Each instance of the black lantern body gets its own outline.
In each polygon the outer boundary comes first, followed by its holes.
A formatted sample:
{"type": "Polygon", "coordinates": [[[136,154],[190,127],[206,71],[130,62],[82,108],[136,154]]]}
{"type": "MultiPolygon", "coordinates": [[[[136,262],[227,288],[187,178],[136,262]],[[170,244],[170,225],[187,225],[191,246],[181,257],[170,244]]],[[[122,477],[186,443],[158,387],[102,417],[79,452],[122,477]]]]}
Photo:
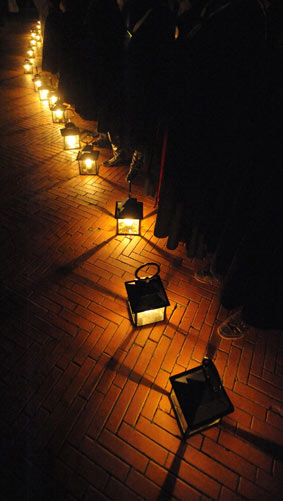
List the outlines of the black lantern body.
{"type": "Polygon", "coordinates": [[[63,130],[62,128],[61,130],[61,134],[63,138],[64,144],[64,149],[67,150],[79,149],[81,147],[80,144],[80,132],[78,128],[71,122],[68,122],[63,130]]]}
{"type": "Polygon", "coordinates": [[[234,411],[234,408],[222,385],[220,377],[214,364],[210,359],[204,358],[201,366],[195,368],[170,377],[172,388],[170,394],[170,398],[179,426],[184,437],[197,433],[219,423],[222,417],[234,411]]]}
{"type": "Polygon", "coordinates": [[[83,175],[98,175],[99,173],[98,161],[99,153],[101,153],[97,150],[93,150],[92,145],[86,145],[78,154],[77,161],[78,159],[80,174],[83,175]]]}
{"type": "Polygon", "coordinates": [[[136,198],[129,198],[123,201],[117,201],[115,209],[115,217],[117,221],[117,235],[140,235],[140,231],[141,221],[143,218],[143,202],[138,202],[136,198]]]}
{"type": "Polygon", "coordinates": [[[65,114],[67,106],[65,105],[59,101],[51,108],[52,115],[52,119],[53,123],[65,123],[66,121],[66,114],[65,114]]]}
{"type": "Polygon", "coordinates": [[[137,269],[135,273],[136,280],[125,282],[128,298],[128,304],[133,324],[138,327],[165,320],[166,307],[170,304],[163,285],[159,276],[160,266],[156,263],[147,263],[137,269]],[[157,272],[150,277],[140,278],[138,273],[144,268],[151,265],[157,267],[157,272]]]}

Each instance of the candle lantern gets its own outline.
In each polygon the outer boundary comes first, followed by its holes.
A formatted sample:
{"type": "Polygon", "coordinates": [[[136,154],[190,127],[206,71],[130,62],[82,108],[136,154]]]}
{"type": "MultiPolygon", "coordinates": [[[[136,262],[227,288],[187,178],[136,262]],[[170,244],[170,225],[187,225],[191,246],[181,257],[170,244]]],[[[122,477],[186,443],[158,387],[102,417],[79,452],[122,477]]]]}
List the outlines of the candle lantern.
{"type": "Polygon", "coordinates": [[[123,201],[117,201],[115,209],[115,217],[117,220],[117,235],[140,235],[140,231],[141,221],[143,218],[143,202],[138,202],[136,198],[131,198],[129,195],[129,198],[123,201]]]}
{"type": "Polygon", "coordinates": [[[51,108],[52,115],[52,119],[53,123],[65,123],[66,121],[66,114],[65,114],[67,106],[65,105],[59,101],[57,101],[51,108]]]}
{"type": "Polygon", "coordinates": [[[29,47],[26,54],[27,56],[27,58],[35,58],[35,53],[34,48],[30,47],[30,49],[29,47]]]}
{"type": "Polygon", "coordinates": [[[219,423],[222,417],[234,411],[233,405],[223,387],[217,370],[213,362],[209,358],[204,358],[201,365],[197,367],[173,376],[169,377],[172,387],[170,394],[170,399],[182,434],[185,438],[208,428],[219,423]]]}
{"type": "Polygon", "coordinates": [[[31,32],[31,39],[35,39],[37,35],[37,33],[35,29],[32,29],[31,32]]]}
{"type": "Polygon", "coordinates": [[[43,82],[41,86],[38,89],[39,93],[39,97],[40,101],[47,101],[49,97],[49,94],[51,90],[49,86],[44,82],[43,82]]]}
{"type": "Polygon", "coordinates": [[[37,44],[37,42],[35,38],[32,38],[30,41],[29,46],[35,48],[37,44]]]}
{"type": "Polygon", "coordinates": [[[135,273],[136,280],[125,282],[125,285],[128,297],[128,304],[133,324],[137,327],[165,320],[166,307],[170,304],[163,285],[159,275],[160,267],[157,263],[146,263],[138,268],[135,273]],[[151,266],[156,267],[156,273],[150,276],[140,277],[139,274],[142,269],[151,266]]]}
{"type": "Polygon", "coordinates": [[[78,154],[77,159],[79,163],[79,168],[81,176],[82,175],[98,175],[99,173],[98,161],[99,153],[101,153],[97,150],[93,150],[93,149],[92,145],[86,145],[78,154]]]}
{"type": "Polygon", "coordinates": [[[33,65],[31,60],[29,59],[25,59],[23,67],[24,67],[24,73],[27,74],[32,74],[33,72],[33,65]]]}
{"type": "Polygon", "coordinates": [[[37,91],[38,91],[41,86],[42,88],[43,83],[43,79],[41,75],[38,73],[36,73],[33,79],[34,86],[34,90],[37,91]]]}
{"type": "Polygon", "coordinates": [[[64,149],[67,150],[79,149],[81,147],[80,144],[80,133],[79,128],[78,128],[71,122],[66,123],[66,124],[64,129],[61,129],[61,134],[63,138],[64,145],[64,149]]]}
{"type": "Polygon", "coordinates": [[[51,90],[49,94],[48,101],[49,99],[49,107],[51,111],[53,107],[60,99],[58,92],[55,90],[51,90]]]}
{"type": "Polygon", "coordinates": [[[40,33],[37,33],[35,37],[35,38],[37,42],[40,41],[41,43],[41,37],[40,33]]]}

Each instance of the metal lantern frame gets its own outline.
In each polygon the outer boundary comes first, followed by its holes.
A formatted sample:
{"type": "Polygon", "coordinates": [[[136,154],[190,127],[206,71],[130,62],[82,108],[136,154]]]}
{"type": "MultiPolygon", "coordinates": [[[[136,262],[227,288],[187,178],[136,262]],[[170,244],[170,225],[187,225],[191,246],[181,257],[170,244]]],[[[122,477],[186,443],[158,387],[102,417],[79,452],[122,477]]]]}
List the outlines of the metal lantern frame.
{"type": "Polygon", "coordinates": [[[60,100],[60,97],[58,93],[59,92],[54,89],[50,91],[48,99],[49,103],[49,107],[51,111],[53,107],[57,102],[61,101],[60,100]]]}
{"type": "Polygon", "coordinates": [[[166,313],[166,309],[170,304],[162,282],[159,275],[160,271],[160,266],[158,263],[150,262],[138,267],[135,273],[136,280],[125,282],[128,299],[128,305],[132,322],[135,326],[139,327],[165,320],[166,313]],[[155,266],[157,271],[153,275],[142,277],[140,275],[140,271],[149,266],[155,266]]]}
{"type": "Polygon", "coordinates": [[[52,118],[53,123],[66,123],[66,114],[67,106],[58,100],[51,108],[52,118]],[[61,111],[61,114],[58,113],[61,111]]]}
{"type": "Polygon", "coordinates": [[[76,127],[74,123],[70,122],[66,123],[66,124],[64,129],[61,129],[61,134],[63,138],[64,148],[64,150],[72,150],[79,149],[81,148],[80,139],[80,131],[78,127],[76,127]],[[73,138],[72,144],[69,143],[71,142],[67,139],[71,137],[73,138]]]}
{"type": "Polygon", "coordinates": [[[115,218],[117,221],[117,235],[127,235],[140,236],[141,226],[141,221],[143,218],[143,202],[138,202],[136,198],[132,198],[129,193],[129,197],[123,201],[117,201],[115,208],[115,218]]]}
{"type": "Polygon", "coordinates": [[[81,175],[99,175],[99,170],[98,159],[100,152],[97,150],[93,150],[93,145],[88,144],[79,152],[77,158],[79,165],[79,170],[81,175]]]}

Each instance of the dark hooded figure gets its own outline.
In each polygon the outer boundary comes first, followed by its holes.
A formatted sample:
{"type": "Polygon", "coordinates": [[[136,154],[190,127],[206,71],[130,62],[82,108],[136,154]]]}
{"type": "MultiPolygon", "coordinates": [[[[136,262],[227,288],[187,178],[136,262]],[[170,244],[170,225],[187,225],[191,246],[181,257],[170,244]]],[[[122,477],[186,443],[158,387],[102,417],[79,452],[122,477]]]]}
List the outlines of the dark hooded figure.
{"type": "MultiPolygon", "coordinates": [[[[124,93],[123,83],[124,41],[126,31],[121,12],[116,0],[91,0],[85,17],[84,30],[85,34],[84,41],[85,47],[83,56],[85,79],[85,88],[88,104],[86,113],[88,117],[98,121],[98,131],[102,137],[108,133],[113,150],[114,157],[111,161],[107,161],[106,166],[118,165],[122,158],[123,129],[124,93]]],[[[99,141],[102,145],[103,141],[99,141]]]]}
{"type": "Polygon", "coordinates": [[[124,6],[123,13],[127,29],[125,78],[126,100],[125,117],[127,140],[129,147],[134,153],[127,178],[128,182],[133,180],[142,164],[146,151],[151,145],[156,133],[156,129],[165,103],[167,88],[167,69],[166,62],[168,45],[174,37],[174,27],[171,12],[166,1],[160,0],[128,0],[124,6]]]}
{"type": "Polygon", "coordinates": [[[62,28],[63,14],[59,8],[60,0],[50,0],[49,5],[48,14],[45,21],[44,37],[43,41],[42,60],[42,70],[47,71],[53,74],[57,74],[59,71],[59,61],[61,42],[61,32],[62,28]]]}
{"type": "Polygon", "coordinates": [[[266,16],[261,0],[199,0],[178,18],[179,36],[176,41],[172,67],[175,80],[171,94],[171,103],[168,122],[168,145],[159,199],[159,205],[154,235],[161,238],[168,237],[167,247],[174,250],[180,241],[186,243],[188,255],[192,257],[203,257],[214,252],[221,234],[245,186],[250,183],[257,167],[253,161],[257,132],[262,120],[261,116],[265,90],[266,32],[266,16]]]}
{"type": "Polygon", "coordinates": [[[82,31],[84,12],[82,8],[82,3],[78,0],[61,0],[60,7],[63,12],[61,27],[59,58],[59,83],[58,90],[66,102],[76,106],[84,97],[82,86],[83,81],[83,77],[81,61],[81,56],[83,49],[83,42],[82,31]]]}

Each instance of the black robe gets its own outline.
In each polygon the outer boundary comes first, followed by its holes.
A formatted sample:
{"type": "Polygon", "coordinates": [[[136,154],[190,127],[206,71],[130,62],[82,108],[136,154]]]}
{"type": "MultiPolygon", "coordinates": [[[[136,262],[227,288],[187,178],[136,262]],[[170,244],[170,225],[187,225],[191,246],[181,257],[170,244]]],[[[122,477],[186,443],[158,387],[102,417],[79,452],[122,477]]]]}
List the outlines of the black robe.
{"type": "Polygon", "coordinates": [[[262,96],[265,91],[264,75],[266,36],[265,14],[257,0],[213,0],[197,4],[199,10],[186,11],[180,19],[180,34],[176,42],[172,64],[175,80],[171,95],[171,103],[168,124],[168,146],[159,199],[158,213],[155,228],[155,237],[168,237],[167,247],[174,250],[180,241],[186,242],[189,257],[201,257],[215,250],[220,235],[243,187],[248,183],[253,175],[253,166],[254,141],[260,121],[262,96]]]}

